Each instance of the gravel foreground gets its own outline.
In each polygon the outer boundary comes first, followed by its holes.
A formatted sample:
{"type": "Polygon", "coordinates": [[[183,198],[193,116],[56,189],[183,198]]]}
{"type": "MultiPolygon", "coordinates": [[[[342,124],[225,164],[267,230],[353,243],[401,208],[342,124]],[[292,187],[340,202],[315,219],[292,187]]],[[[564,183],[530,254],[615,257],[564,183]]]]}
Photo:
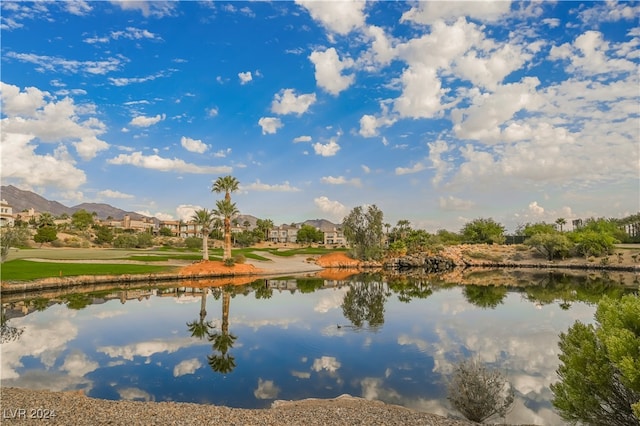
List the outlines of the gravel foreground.
{"type": "Polygon", "coordinates": [[[1,424],[29,424],[88,425],[237,425],[300,425],[309,426],[340,425],[379,425],[398,426],[413,425],[436,426],[466,426],[474,424],[463,420],[448,419],[437,415],[414,411],[406,408],[344,395],[334,399],[310,399],[298,401],[276,401],[271,409],[240,409],[221,406],[188,403],[116,401],[89,398],[78,392],[56,392],[2,387],[0,397],[2,412],[1,424]]]}

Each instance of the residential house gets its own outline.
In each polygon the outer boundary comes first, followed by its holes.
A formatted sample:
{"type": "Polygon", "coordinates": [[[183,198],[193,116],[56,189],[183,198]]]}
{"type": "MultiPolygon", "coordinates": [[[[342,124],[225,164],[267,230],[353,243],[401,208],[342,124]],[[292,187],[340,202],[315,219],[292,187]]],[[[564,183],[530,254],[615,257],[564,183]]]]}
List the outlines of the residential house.
{"type": "Polygon", "coordinates": [[[8,204],[7,200],[2,199],[0,202],[0,227],[7,226],[13,226],[14,224],[13,210],[12,206],[8,204]]]}
{"type": "Polygon", "coordinates": [[[324,233],[324,245],[346,245],[347,243],[343,232],[341,228],[331,227],[333,228],[321,229],[324,233]]]}
{"type": "Polygon", "coordinates": [[[295,243],[297,240],[297,233],[299,228],[296,226],[283,224],[269,231],[269,241],[279,243],[295,243]]]}

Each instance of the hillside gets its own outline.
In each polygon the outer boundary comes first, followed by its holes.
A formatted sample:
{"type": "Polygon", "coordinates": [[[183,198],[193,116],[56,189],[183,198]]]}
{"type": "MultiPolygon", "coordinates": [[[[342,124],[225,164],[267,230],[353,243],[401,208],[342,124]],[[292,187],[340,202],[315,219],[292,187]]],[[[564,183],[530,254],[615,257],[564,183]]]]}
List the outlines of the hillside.
{"type": "Polygon", "coordinates": [[[110,216],[115,219],[121,219],[126,215],[130,215],[133,219],[143,218],[143,215],[133,212],[128,212],[110,205],[101,203],[83,203],[72,207],[68,207],[56,201],[51,201],[31,191],[22,190],[12,185],[0,186],[0,197],[8,202],[13,208],[14,213],[16,213],[33,208],[36,212],[48,212],[55,216],[59,216],[65,213],[71,215],[75,212],[82,209],[92,213],[95,211],[99,219],[105,219],[110,216]]]}

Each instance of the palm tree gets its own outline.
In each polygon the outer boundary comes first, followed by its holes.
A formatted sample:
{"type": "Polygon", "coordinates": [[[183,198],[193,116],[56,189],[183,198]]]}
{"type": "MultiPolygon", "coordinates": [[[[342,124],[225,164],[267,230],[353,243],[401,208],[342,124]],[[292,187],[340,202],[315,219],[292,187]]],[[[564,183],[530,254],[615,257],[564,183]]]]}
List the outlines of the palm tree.
{"type": "Polygon", "coordinates": [[[563,230],[563,225],[565,225],[567,223],[565,219],[563,218],[558,218],[555,222],[560,228],[560,232],[564,231],[563,230]]]}
{"type": "Polygon", "coordinates": [[[223,177],[219,177],[214,183],[211,190],[213,192],[220,193],[225,192],[225,200],[231,201],[230,193],[238,190],[239,186],[239,181],[235,177],[231,176],[225,176],[223,177]]]}
{"type": "Polygon", "coordinates": [[[203,260],[209,260],[208,245],[208,236],[214,220],[214,212],[207,210],[209,209],[204,208],[194,212],[191,218],[194,222],[196,227],[200,226],[202,231],[203,249],[203,260]]]}
{"type": "Polygon", "coordinates": [[[225,199],[226,200],[220,200],[216,202],[216,209],[214,210],[214,214],[223,218],[224,222],[224,244],[223,261],[231,258],[231,217],[239,213],[239,211],[234,203],[229,200],[225,199]]]}
{"type": "Polygon", "coordinates": [[[38,227],[50,226],[54,226],[55,222],[54,223],[54,218],[52,214],[48,212],[44,212],[42,213],[41,213],[38,219],[38,227]]]}

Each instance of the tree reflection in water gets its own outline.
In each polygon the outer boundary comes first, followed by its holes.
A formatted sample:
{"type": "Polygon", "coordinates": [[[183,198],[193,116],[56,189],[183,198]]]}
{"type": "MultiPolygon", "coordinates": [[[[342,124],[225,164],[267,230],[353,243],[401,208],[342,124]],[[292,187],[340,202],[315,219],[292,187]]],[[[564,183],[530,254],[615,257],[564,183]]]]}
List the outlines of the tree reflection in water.
{"type": "Polygon", "coordinates": [[[214,326],[211,322],[205,320],[207,315],[206,308],[206,302],[207,296],[209,292],[209,288],[205,287],[202,291],[201,296],[201,302],[199,315],[199,319],[187,323],[188,329],[192,337],[196,337],[202,339],[209,334],[209,332],[214,326]]]}
{"type": "Polygon", "coordinates": [[[367,279],[365,278],[361,281],[354,281],[349,284],[349,290],[345,295],[342,305],[343,314],[352,324],[356,328],[363,328],[367,324],[367,328],[375,331],[384,324],[384,305],[387,299],[391,294],[383,281],[377,281],[374,276],[367,279]]]}
{"type": "Polygon", "coordinates": [[[24,330],[19,328],[13,327],[9,325],[4,306],[3,305],[0,317],[0,343],[6,343],[11,341],[18,340],[22,334],[24,330]]]}
{"type": "Polygon", "coordinates": [[[236,368],[235,357],[227,352],[232,348],[237,337],[229,332],[229,313],[231,293],[229,289],[222,289],[222,297],[223,303],[221,332],[217,332],[209,333],[208,339],[212,344],[213,354],[207,356],[209,366],[216,372],[224,374],[232,372],[236,368]]]}
{"type": "Polygon", "coordinates": [[[495,309],[498,305],[502,304],[509,290],[506,286],[482,285],[466,285],[463,290],[463,294],[468,302],[484,309],[495,309]]]}

